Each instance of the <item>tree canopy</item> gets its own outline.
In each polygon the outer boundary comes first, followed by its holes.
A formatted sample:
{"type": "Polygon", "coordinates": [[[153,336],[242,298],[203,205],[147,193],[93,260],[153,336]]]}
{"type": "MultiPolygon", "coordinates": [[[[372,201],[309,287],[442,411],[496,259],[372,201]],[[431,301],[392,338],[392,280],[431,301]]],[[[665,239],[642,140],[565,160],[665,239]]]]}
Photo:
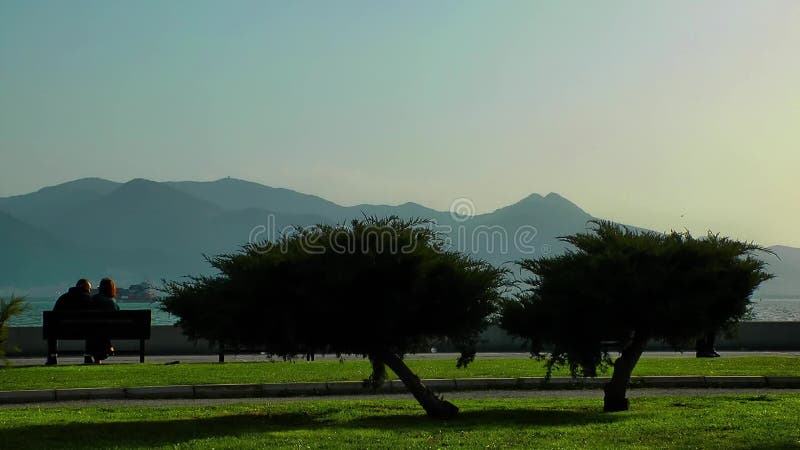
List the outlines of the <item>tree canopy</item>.
{"type": "Polygon", "coordinates": [[[385,380],[387,364],[402,379],[430,415],[446,417],[456,414],[456,407],[439,399],[418,381],[401,360],[406,353],[429,349],[432,342],[446,340],[462,352],[457,364],[466,365],[473,358],[479,333],[487,326],[489,317],[496,312],[505,272],[486,263],[447,249],[444,242],[425,221],[391,218],[355,220],[345,225],[320,225],[309,228],[299,228],[275,241],[246,245],[240,252],[208,258],[218,275],[191,278],[187,281],[168,283],[164,309],[178,317],[180,325],[189,336],[232,345],[256,346],[268,353],[289,357],[311,353],[355,354],[370,358],[373,369],[369,382],[376,386],[385,380]]]}
{"type": "Polygon", "coordinates": [[[575,247],[565,254],[521,261],[520,265],[526,277],[523,281],[524,288],[515,300],[505,303],[501,324],[509,333],[530,339],[533,352],[548,360],[548,367],[567,365],[574,375],[593,376],[613,363],[614,375],[606,390],[606,410],[628,409],[624,396],[630,375],[648,339],[664,341],[678,350],[707,332],[731,327],[746,315],[754,289],[772,276],[764,271],[765,263],[752,254],[764,249],[752,243],[742,242],[710,233],[702,238],[696,238],[687,232],[658,233],[632,230],[607,221],[596,221],[591,231],[560,238],[575,247]],[[621,350],[621,356],[613,362],[608,350],[613,347],[621,350]],[[547,356],[542,352],[546,349],[552,350],[547,356]]]}

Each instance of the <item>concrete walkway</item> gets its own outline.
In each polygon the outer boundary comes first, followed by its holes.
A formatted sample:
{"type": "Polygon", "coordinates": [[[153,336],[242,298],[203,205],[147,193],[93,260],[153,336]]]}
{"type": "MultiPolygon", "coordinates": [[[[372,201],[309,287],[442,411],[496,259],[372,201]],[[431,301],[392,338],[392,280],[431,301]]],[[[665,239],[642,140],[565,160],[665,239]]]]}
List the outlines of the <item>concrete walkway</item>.
{"type": "MultiPolygon", "coordinates": [[[[0,404],[54,402],[80,400],[111,400],[122,401],[131,400],[269,398],[301,396],[353,396],[360,397],[376,395],[407,394],[406,386],[401,381],[391,380],[376,389],[363,386],[362,382],[350,381],[295,383],[181,385],[163,386],[142,386],[123,388],[79,388],[35,390],[0,391],[0,404]]],[[[554,377],[547,381],[542,377],[525,377],[521,378],[476,378],[430,379],[422,380],[426,386],[439,393],[486,391],[537,391],[550,392],[554,390],[600,390],[609,381],[609,377],[584,378],[554,377]]],[[[685,389],[800,389],[800,377],[730,376],[637,376],[631,378],[631,388],[685,389]]]]}
{"type": "MultiPolygon", "coordinates": [[[[177,361],[181,363],[218,363],[218,355],[155,355],[146,357],[146,363],[162,364],[177,361]]],[[[722,357],[765,356],[787,356],[800,357],[800,351],[721,351],[722,357]]],[[[225,358],[226,362],[261,362],[270,360],[264,355],[258,354],[226,354],[225,358]]],[[[477,354],[476,359],[515,358],[529,358],[531,354],[520,352],[486,352],[477,354]]],[[[694,352],[682,352],[660,351],[658,352],[645,352],[642,357],[647,358],[695,358],[694,352]]],[[[18,367],[43,365],[45,360],[44,356],[36,357],[15,357],[9,358],[13,365],[18,367]]],[[[459,355],[454,353],[421,353],[407,355],[407,359],[451,359],[455,361],[459,355]]],[[[103,364],[131,364],[139,362],[137,356],[115,356],[106,360],[103,364]]],[[[83,364],[83,357],[77,356],[59,357],[59,365],[66,365],[83,364]]],[[[336,355],[315,355],[315,360],[336,360],[336,355]]],[[[356,356],[346,356],[346,360],[359,360],[363,359],[356,356]]],[[[306,362],[298,358],[297,362],[306,362]]]]}

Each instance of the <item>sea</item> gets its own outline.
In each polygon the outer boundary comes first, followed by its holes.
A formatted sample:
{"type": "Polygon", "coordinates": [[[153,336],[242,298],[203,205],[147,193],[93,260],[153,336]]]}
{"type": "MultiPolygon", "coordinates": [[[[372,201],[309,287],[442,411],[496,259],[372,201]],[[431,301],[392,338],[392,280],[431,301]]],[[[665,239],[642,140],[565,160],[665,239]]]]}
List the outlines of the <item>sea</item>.
{"type": "MultiPolygon", "coordinates": [[[[51,311],[56,299],[36,298],[25,298],[29,308],[22,314],[11,319],[9,322],[9,327],[38,327],[42,326],[42,311],[51,311]]],[[[159,302],[122,302],[118,301],[117,303],[122,310],[137,310],[148,309],[152,310],[151,325],[172,325],[178,321],[177,317],[161,310],[159,302]]]]}
{"type": "MultiPolygon", "coordinates": [[[[759,299],[753,301],[752,316],[750,320],[759,321],[800,321],[800,299],[759,299]]],[[[26,299],[29,306],[28,310],[21,315],[13,318],[9,322],[10,327],[34,327],[42,325],[42,311],[51,311],[56,299],[26,299]]],[[[172,325],[178,321],[177,317],[161,310],[159,302],[129,302],[117,302],[122,310],[131,310],[152,309],[152,325],[172,325]]]]}

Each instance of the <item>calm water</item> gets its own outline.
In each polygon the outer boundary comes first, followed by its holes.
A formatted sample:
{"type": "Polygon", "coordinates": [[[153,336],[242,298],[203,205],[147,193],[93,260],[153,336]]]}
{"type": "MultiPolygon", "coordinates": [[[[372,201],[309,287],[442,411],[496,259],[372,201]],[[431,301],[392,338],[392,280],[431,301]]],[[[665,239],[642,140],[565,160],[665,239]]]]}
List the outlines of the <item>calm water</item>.
{"type": "MultiPolygon", "coordinates": [[[[35,326],[42,326],[42,311],[51,311],[56,299],[27,299],[30,308],[23,315],[13,318],[10,322],[10,326],[14,327],[35,326]]],[[[164,312],[159,309],[160,304],[156,303],[132,303],[118,302],[120,309],[127,310],[152,309],[152,325],[171,325],[178,321],[176,317],[164,312]]]]}
{"type": "Polygon", "coordinates": [[[755,301],[753,310],[754,316],[754,320],[759,321],[800,321],[800,299],[764,299],[755,301]]]}
{"type": "MultiPolygon", "coordinates": [[[[765,299],[755,301],[753,310],[755,321],[800,321],[800,299],[765,299]]],[[[29,299],[28,302],[30,306],[29,310],[24,314],[11,320],[9,326],[42,326],[42,311],[51,310],[55,299],[29,299]]],[[[121,309],[152,309],[152,325],[171,325],[178,321],[176,317],[159,310],[159,303],[126,303],[119,303],[121,309]]]]}

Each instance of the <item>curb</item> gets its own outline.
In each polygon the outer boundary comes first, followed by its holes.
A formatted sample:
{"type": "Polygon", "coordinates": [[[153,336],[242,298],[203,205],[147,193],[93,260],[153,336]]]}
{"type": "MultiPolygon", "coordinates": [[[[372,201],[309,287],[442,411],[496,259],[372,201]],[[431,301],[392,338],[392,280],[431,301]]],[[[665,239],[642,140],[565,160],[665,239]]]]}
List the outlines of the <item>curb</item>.
{"type": "MultiPolygon", "coordinates": [[[[121,388],[79,388],[67,389],[0,391],[0,404],[31,403],[77,400],[112,399],[178,399],[262,398],[295,396],[362,395],[396,393],[407,393],[406,387],[399,380],[391,380],[378,388],[364,387],[361,382],[353,381],[306,383],[230,384],[151,386],[121,388]]],[[[542,377],[524,377],[520,378],[478,378],[428,379],[422,380],[425,385],[438,392],[489,390],[601,389],[610,377],[584,378],[554,377],[547,381],[542,377]]],[[[647,376],[631,378],[630,388],[775,388],[800,389],[800,377],[770,376],[647,376]]]]}

